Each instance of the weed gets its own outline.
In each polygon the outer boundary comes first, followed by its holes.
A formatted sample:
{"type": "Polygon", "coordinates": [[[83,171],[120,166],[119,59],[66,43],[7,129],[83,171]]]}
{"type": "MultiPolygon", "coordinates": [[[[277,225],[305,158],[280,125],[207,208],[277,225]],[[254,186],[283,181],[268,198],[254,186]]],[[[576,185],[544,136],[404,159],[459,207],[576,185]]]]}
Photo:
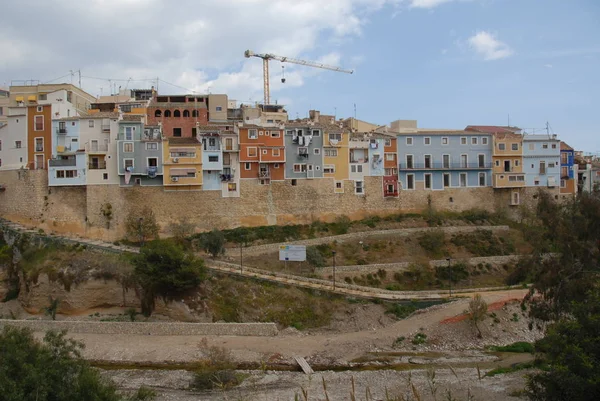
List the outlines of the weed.
{"type": "Polygon", "coordinates": [[[392,345],[392,347],[397,347],[402,345],[406,338],[405,336],[398,336],[394,341],[392,345]]]}
{"type": "Polygon", "coordinates": [[[445,246],[445,233],[441,230],[431,230],[433,231],[428,231],[420,235],[418,239],[419,245],[427,252],[429,256],[434,257],[440,257],[447,253],[447,251],[444,246],[445,246]]]}
{"type": "Polygon", "coordinates": [[[503,352],[524,353],[534,353],[535,349],[533,343],[523,342],[516,342],[506,346],[490,346],[489,349],[498,352],[503,352]]]}
{"type": "Polygon", "coordinates": [[[426,343],[427,335],[423,333],[417,333],[414,337],[411,342],[414,345],[420,345],[426,343]]]}

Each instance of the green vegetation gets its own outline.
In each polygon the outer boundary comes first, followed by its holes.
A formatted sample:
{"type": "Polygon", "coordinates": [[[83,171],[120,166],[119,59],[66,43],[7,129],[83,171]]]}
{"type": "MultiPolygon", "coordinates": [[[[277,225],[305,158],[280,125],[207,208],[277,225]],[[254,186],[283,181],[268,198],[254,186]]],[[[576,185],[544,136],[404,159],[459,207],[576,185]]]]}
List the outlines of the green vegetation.
{"type": "Polygon", "coordinates": [[[128,240],[133,242],[142,244],[149,240],[153,240],[158,238],[159,229],[160,229],[153,212],[151,208],[146,206],[140,209],[133,209],[127,216],[125,223],[125,227],[128,240]]]}
{"type": "Polygon", "coordinates": [[[244,375],[238,373],[234,370],[235,366],[231,352],[225,348],[213,346],[209,347],[205,338],[200,344],[200,348],[202,348],[205,355],[200,368],[195,372],[191,387],[197,390],[201,390],[220,389],[224,390],[238,385],[244,380],[244,375]]]}
{"type": "Polygon", "coordinates": [[[481,338],[483,337],[479,324],[486,318],[487,314],[488,305],[483,299],[480,294],[475,294],[471,301],[469,302],[469,306],[468,310],[469,318],[473,323],[478,333],[478,337],[481,338]]]}
{"type": "Polygon", "coordinates": [[[424,344],[427,340],[427,335],[423,333],[416,333],[411,342],[414,345],[419,345],[424,344]]]}
{"type": "Polygon", "coordinates": [[[309,264],[315,267],[322,267],[326,266],[325,258],[320,250],[317,246],[308,246],[306,249],[306,259],[309,264]]]}
{"type": "Polygon", "coordinates": [[[427,252],[428,256],[435,258],[439,258],[446,255],[448,253],[445,247],[445,235],[444,231],[440,230],[432,230],[421,234],[418,238],[418,242],[421,247],[427,252]]]}
{"type": "Polygon", "coordinates": [[[0,334],[0,353],[2,361],[0,365],[0,385],[2,401],[28,401],[47,400],[62,401],[83,400],[106,401],[148,401],[153,399],[155,395],[153,391],[146,389],[141,389],[131,397],[124,397],[118,393],[114,384],[102,378],[97,370],[93,369],[81,357],[82,344],[74,340],[66,338],[66,332],[47,332],[41,344],[35,340],[30,330],[5,326],[0,334]]]}
{"type": "Polygon", "coordinates": [[[498,236],[489,230],[479,229],[471,233],[464,233],[456,234],[452,237],[451,242],[458,247],[463,247],[472,254],[476,256],[489,256],[513,254],[516,248],[510,238],[502,236],[498,236]]]}
{"type": "Polygon", "coordinates": [[[225,237],[222,232],[215,229],[214,229],[203,236],[201,245],[205,252],[209,253],[214,259],[218,256],[223,254],[225,251],[224,244],[225,246],[225,237]]]}
{"type": "Polygon", "coordinates": [[[435,276],[438,280],[449,281],[455,284],[469,277],[469,272],[467,266],[463,263],[455,263],[448,266],[436,266],[435,271],[435,276]]]}
{"type": "Polygon", "coordinates": [[[548,368],[540,361],[535,359],[535,361],[520,363],[515,364],[509,367],[502,367],[496,368],[491,370],[484,375],[487,377],[492,377],[496,375],[501,374],[511,373],[527,369],[532,369],[534,368],[543,370],[548,368]]]}
{"type": "Polygon", "coordinates": [[[415,302],[410,302],[412,303],[404,304],[398,303],[390,304],[386,306],[386,314],[394,315],[398,320],[403,319],[407,317],[420,308],[415,302]]]}
{"type": "Polygon", "coordinates": [[[60,301],[58,298],[54,299],[50,296],[49,299],[49,305],[43,309],[46,315],[50,316],[52,320],[56,320],[56,315],[60,301]]]}
{"type": "Polygon", "coordinates": [[[154,310],[156,297],[160,297],[166,300],[170,300],[198,286],[205,279],[205,270],[203,261],[192,254],[185,251],[179,246],[171,242],[156,240],[141,248],[140,253],[132,257],[132,263],[134,267],[135,280],[141,288],[141,307],[143,315],[149,317],[154,310]]]}
{"type": "Polygon", "coordinates": [[[500,352],[526,353],[534,353],[535,349],[533,343],[523,342],[516,342],[506,346],[490,346],[489,349],[493,351],[500,352]]]}

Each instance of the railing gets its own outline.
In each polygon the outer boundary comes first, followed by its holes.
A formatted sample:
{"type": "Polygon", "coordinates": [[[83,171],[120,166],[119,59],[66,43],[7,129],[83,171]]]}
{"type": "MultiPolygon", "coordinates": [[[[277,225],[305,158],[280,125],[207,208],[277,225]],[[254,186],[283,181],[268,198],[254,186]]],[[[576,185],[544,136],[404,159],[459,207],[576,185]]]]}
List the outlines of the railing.
{"type": "Polygon", "coordinates": [[[492,162],[488,163],[414,163],[410,164],[402,163],[399,164],[399,170],[426,170],[435,169],[439,170],[450,169],[492,169],[492,162]]]}
{"type": "Polygon", "coordinates": [[[398,191],[391,192],[385,191],[384,193],[384,197],[397,197],[398,195],[398,191]]]}
{"type": "Polygon", "coordinates": [[[237,152],[238,150],[238,146],[236,143],[235,145],[229,146],[225,146],[223,147],[223,151],[230,152],[237,152]]]}
{"type": "Polygon", "coordinates": [[[267,171],[259,171],[259,178],[270,178],[270,173],[267,169],[267,171]]]}
{"type": "Polygon", "coordinates": [[[43,152],[44,150],[43,146],[36,146],[35,149],[36,152],[43,152]]]}
{"type": "Polygon", "coordinates": [[[57,134],[66,134],[67,132],[67,128],[65,127],[63,128],[57,128],[56,131],[57,134]]]}
{"type": "Polygon", "coordinates": [[[76,166],[76,160],[77,159],[74,158],[70,159],[50,159],[49,162],[49,166],[52,167],[65,167],[67,166],[72,167],[76,166]]]}
{"type": "Polygon", "coordinates": [[[101,126],[102,132],[110,132],[110,125],[108,124],[102,124],[101,126]]]}
{"type": "Polygon", "coordinates": [[[63,145],[62,150],[58,150],[59,147],[57,147],[57,153],[64,153],[71,152],[72,149],[71,146],[64,146],[63,145]]]}
{"type": "Polygon", "coordinates": [[[88,165],[88,169],[93,170],[102,170],[106,169],[106,161],[100,161],[96,162],[90,162],[88,165]]]}
{"type": "Polygon", "coordinates": [[[86,146],[85,148],[87,152],[92,152],[90,153],[97,152],[107,152],[108,150],[108,145],[106,144],[100,144],[96,145],[86,144],[86,146]]]}

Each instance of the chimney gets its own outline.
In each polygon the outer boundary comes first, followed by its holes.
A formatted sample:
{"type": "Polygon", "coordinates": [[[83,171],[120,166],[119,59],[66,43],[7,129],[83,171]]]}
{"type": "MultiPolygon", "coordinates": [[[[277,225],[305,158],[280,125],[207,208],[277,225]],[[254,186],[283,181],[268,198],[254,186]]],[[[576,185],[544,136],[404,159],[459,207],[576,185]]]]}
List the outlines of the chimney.
{"type": "Polygon", "coordinates": [[[318,122],[320,117],[320,111],[314,110],[310,110],[309,112],[309,116],[310,120],[315,121],[313,122],[318,122]]]}

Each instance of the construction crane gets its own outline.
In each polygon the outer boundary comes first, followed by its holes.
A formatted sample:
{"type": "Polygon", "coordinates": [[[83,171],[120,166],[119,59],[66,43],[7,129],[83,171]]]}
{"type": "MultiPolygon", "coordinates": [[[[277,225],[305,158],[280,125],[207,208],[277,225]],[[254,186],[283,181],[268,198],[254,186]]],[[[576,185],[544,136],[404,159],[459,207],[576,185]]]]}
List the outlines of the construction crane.
{"type": "MultiPolygon", "coordinates": [[[[277,60],[283,63],[285,62],[329,70],[351,74],[355,71],[351,70],[347,70],[339,67],[326,65],[321,63],[303,60],[271,54],[257,54],[250,50],[246,50],[244,54],[246,58],[255,57],[261,58],[263,62],[264,97],[264,101],[265,105],[270,104],[269,68],[269,60],[277,60]]],[[[282,78],[282,82],[285,82],[285,78],[282,78]]]]}

